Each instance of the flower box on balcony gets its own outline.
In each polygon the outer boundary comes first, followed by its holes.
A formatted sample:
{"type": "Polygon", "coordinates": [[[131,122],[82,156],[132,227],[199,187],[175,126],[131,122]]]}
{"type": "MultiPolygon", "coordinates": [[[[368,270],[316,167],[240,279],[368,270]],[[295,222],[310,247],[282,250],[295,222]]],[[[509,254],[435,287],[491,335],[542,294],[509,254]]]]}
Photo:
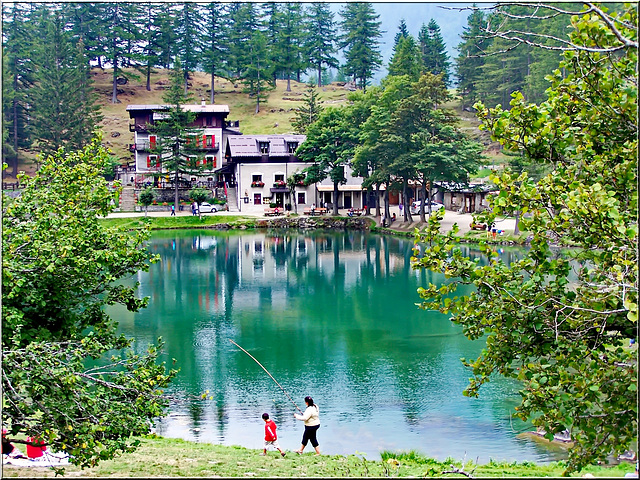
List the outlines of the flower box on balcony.
{"type": "Polygon", "coordinates": [[[264,187],[264,182],[258,181],[260,182],[253,182],[251,183],[251,187],[255,187],[257,188],[264,187]]]}

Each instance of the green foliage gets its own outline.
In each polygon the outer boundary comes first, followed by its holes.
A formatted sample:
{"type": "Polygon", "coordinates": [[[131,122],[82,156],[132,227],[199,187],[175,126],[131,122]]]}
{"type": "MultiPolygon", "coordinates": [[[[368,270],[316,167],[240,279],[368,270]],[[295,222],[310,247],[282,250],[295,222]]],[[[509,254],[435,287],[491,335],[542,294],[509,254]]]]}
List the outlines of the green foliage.
{"type": "Polygon", "coordinates": [[[338,211],[337,198],[339,184],[346,183],[345,169],[352,157],[357,141],[357,137],[352,129],[353,125],[351,121],[349,109],[330,108],[322,111],[317,121],[308,127],[306,140],[297,148],[296,155],[305,162],[313,163],[305,171],[308,183],[316,183],[330,177],[334,186],[333,214],[337,215],[338,211]]]}
{"type": "Polygon", "coordinates": [[[522,402],[516,414],[544,429],[549,435],[568,430],[574,442],[566,471],[571,472],[629,449],[637,439],[637,353],[626,346],[630,338],[637,339],[638,290],[637,103],[637,10],[632,5],[616,18],[615,33],[597,12],[574,18],[571,39],[577,49],[566,53],[561,69],[554,72],[547,100],[539,105],[527,104],[521,94],[514,93],[510,111],[476,105],[485,128],[510,151],[520,151],[529,162],[549,165],[553,170],[534,182],[525,172],[518,175],[508,170],[492,178],[500,190],[491,200],[492,211],[481,218],[489,223],[497,216],[523,212],[521,227],[531,233],[531,246],[525,257],[508,265],[501,262],[486,244],[483,249],[491,264],[483,267],[461,254],[452,235],[438,236],[438,222],[431,218],[427,232],[416,234],[416,246],[425,245],[425,252],[415,251],[414,266],[442,272],[451,280],[442,286],[430,285],[418,291],[424,300],[422,307],[447,312],[471,340],[486,337],[486,347],[477,359],[463,361],[474,373],[465,394],[475,396],[494,373],[522,381],[522,402]],[[474,293],[458,297],[453,296],[461,283],[476,286],[474,293]],[[559,244],[573,247],[564,253],[555,250],[559,244]]]}
{"type": "Polygon", "coordinates": [[[41,152],[46,155],[50,154],[63,146],[68,150],[80,148],[90,142],[95,125],[101,120],[95,96],[92,92],[88,64],[84,56],[84,47],[81,41],[75,48],[71,42],[70,33],[65,30],[60,12],[52,13],[45,9],[41,9],[38,21],[38,30],[40,34],[34,42],[34,53],[32,57],[35,72],[34,76],[35,82],[27,94],[32,106],[30,113],[32,126],[36,133],[37,143],[41,152]]]}
{"type": "Polygon", "coordinates": [[[145,217],[147,216],[147,212],[148,208],[147,207],[152,204],[156,197],[155,190],[151,187],[147,187],[141,191],[138,197],[138,202],[145,207],[145,217]]]}
{"type": "Polygon", "coordinates": [[[339,62],[334,56],[336,49],[335,42],[336,44],[335,24],[333,18],[333,14],[329,6],[323,2],[313,2],[308,7],[307,14],[306,39],[304,47],[307,53],[309,64],[316,68],[318,87],[322,86],[323,76],[323,65],[329,67],[338,68],[339,62]]]}
{"type": "Polygon", "coordinates": [[[68,452],[74,465],[92,466],[119,453],[133,450],[137,442],[132,436],[148,433],[152,420],[162,414],[166,402],[161,393],[176,372],[165,372],[164,364],[156,364],[159,350],[152,345],[146,353],[135,354],[127,351],[130,341],[116,333],[117,324],[104,313],[104,306],[119,304],[134,312],[145,306],[148,300],[138,298],[136,288],[122,285],[117,281],[147,268],[150,261],[157,260],[143,248],[149,232],[145,229],[126,230],[102,226],[98,219],[111,211],[115,194],[101,175],[108,157],[98,138],[81,151],[68,153],[60,150],[45,159],[41,168],[33,178],[20,177],[25,188],[17,199],[3,208],[3,237],[2,384],[3,398],[2,421],[12,436],[18,435],[42,438],[52,450],[68,452]]]}
{"type": "Polygon", "coordinates": [[[304,95],[302,105],[296,108],[295,113],[295,119],[292,123],[296,133],[304,134],[309,126],[317,120],[323,108],[319,101],[318,92],[314,85],[308,83],[307,89],[304,95]]]}
{"type": "Polygon", "coordinates": [[[442,75],[442,79],[445,85],[449,84],[449,76],[450,62],[442,36],[440,31],[440,27],[434,19],[430,19],[428,25],[421,28],[419,36],[420,48],[422,56],[422,73],[428,72],[434,75],[442,75]]]}
{"type": "Polygon", "coordinates": [[[414,39],[411,35],[407,35],[400,38],[395,48],[395,52],[390,61],[388,69],[389,75],[407,75],[415,81],[419,78],[422,68],[422,62],[420,56],[420,51],[414,39]]]}
{"type": "Polygon", "coordinates": [[[200,204],[206,201],[209,198],[211,191],[206,189],[197,187],[191,189],[188,193],[189,197],[192,201],[196,202],[198,206],[198,211],[200,211],[200,204]]]}
{"type": "Polygon", "coordinates": [[[343,32],[340,45],[345,52],[346,61],[342,69],[345,74],[352,77],[361,89],[365,90],[369,81],[382,64],[382,59],[379,49],[379,39],[382,35],[380,28],[381,22],[377,21],[378,16],[370,3],[354,3],[346,3],[340,12],[343,18],[340,25],[343,32]]]}
{"type": "Polygon", "coordinates": [[[197,114],[182,107],[192,101],[192,95],[185,92],[183,82],[184,71],[179,57],[174,60],[174,67],[170,74],[171,84],[164,97],[165,101],[171,106],[166,118],[155,123],[151,129],[157,136],[156,148],[154,152],[159,155],[164,172],[170,172],[174,185],[174,205],[179,203],[179,183],[184,174],[199,174],[203,168],[197,164],[197,156],[201,155],[196,146],[196,139],[202,135],[202,129],[190,126],[194,121],[197,114]]]}

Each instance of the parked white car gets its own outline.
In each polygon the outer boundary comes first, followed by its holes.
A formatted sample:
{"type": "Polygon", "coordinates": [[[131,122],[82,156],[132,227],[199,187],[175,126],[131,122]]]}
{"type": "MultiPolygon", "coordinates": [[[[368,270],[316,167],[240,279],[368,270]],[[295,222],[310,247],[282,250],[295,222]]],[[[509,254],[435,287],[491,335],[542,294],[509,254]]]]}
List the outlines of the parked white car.
{"type": "Polygon", "coordinates": [[[218,211],[217,207],[206,202],[202,202],[199,207],[200,213],[213,213],[218,211]]]}
{"type": "MultiPolygon", "coordinates": [[[[412,202],[410,209],[410,213],[413,215],[419,214],[422,200],[412,202]]],[[[443,204],[435,202],[431,202],[431,211],[435,211],[439,209],[443,209],[445,208],[443,204]]],[[[429,206],[427,203],[425,206],[425,213],[429,214],[429,206]]]]}

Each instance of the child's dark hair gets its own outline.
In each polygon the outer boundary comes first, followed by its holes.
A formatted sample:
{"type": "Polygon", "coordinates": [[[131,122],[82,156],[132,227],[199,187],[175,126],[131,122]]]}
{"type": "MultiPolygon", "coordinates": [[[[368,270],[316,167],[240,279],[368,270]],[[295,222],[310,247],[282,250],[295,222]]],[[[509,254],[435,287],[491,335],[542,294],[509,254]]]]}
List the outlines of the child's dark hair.
{"type": "Polygon", "coordinates": [[[269,414],[267,413],[263,413],[262,416],[263,419],[265,420],[269,419],[269,414]]]}
{"type": "Polygon", "coordinates": [[[305,402],[310,406],[314,406],[314,402],[312,398],[313,397],[307,396],[305,398],[305,402]]]}

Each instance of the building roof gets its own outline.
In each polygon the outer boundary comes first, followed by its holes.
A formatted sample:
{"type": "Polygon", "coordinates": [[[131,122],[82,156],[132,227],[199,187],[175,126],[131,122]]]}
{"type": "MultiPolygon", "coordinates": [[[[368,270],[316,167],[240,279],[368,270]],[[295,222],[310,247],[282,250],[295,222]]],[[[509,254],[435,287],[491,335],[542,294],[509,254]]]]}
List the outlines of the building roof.
{"type": "Polygon", "coordinates": [[[284,134],[282,135],[240,135],[228,137],[228,144],[232,158],[236,157],[252,157],[261,156],[260,147],[260,143],[267,142],[270,144],[269,153],[269,157],[280,157],[290,155],[287,144],[292,142],[300,144],[307,140],[305,135],[284,134]]]}
{"type": "MultiPolygon", "coordinates": [[[[223,105],[214,104],[204,105],[200,104],[198,105],[183,105],[183,110],[199,113],[229,113],[229,105],[223,105]]],[[[130,112],[137,111],[159,111],[168,110],[173,106],[166,104],[151,104],[135,105],[131,104],[127,106],[126,110],[130,112]]]]}

